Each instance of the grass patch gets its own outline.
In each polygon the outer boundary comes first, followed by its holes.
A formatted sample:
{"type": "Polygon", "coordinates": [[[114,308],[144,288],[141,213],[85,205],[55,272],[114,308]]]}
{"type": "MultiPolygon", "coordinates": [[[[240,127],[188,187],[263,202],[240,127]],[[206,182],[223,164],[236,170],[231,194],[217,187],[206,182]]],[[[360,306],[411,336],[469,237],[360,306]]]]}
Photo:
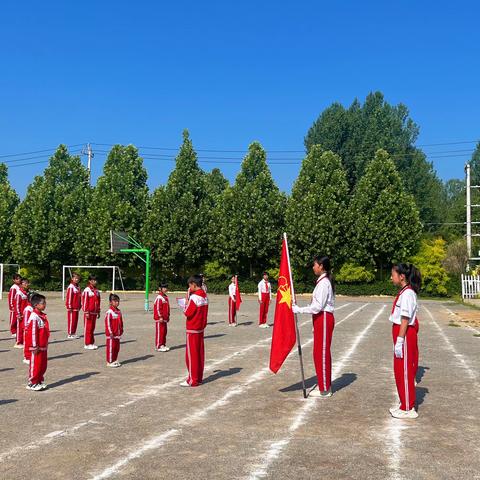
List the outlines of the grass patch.
{"type": "Polygon", "coordinates": [[[454,327],[460,327],[460,325],[453,322],[451,322],[447,325],[449,326],[454,327]]]}

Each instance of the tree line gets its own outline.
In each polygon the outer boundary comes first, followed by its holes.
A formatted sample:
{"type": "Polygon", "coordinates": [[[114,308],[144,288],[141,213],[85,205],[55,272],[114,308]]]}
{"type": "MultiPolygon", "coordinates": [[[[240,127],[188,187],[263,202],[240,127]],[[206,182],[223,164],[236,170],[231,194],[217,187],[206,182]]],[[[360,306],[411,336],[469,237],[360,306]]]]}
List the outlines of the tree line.
{"type": "MultiPolygon", "coordinates": [[[[200,168],[194,147],[187,130],[167,183],[150,192],[147,186],[147,173],[137,147],[116,144],[109,153],[101,175],[93,188],[89,184],[88,173],[79,158],[60,145],[42,175],[35,177],[22,202],[9,184],[5,165],[0,164],[0,261],[36,266],[48,276],[59,271],[61,264],[116,264],[127,267],[136,261],[130,257],[109,253],[109,230],[125,230],[151,250],[158,274],[168,278],[207,268],[214,275],[225,276],[234,271],[248,278],[277,265],[282,231],[288,232],[293,266],[298,277],[306,277],[312,257],[319,252],[333,256],[337,269],[346,262],[374,269],[409,258],[418,251],[421,234],[442,232],[442,227],[434,225],[461,217],[460,201],[464,193],[457,181],[441,182],[422,151],[413,146],[419,131],[404,105],[391,106],[379,92],[368,95],[363,105],[356,101],[348,108],[335,104],[325,110],[310,128],[305,138],[306,154],[290,195],[281,192],[272,177],[267,161],[267,153],[259,142],[250,145],[234,183],[230,184],[217,167],[208,173],[200,168]]],[[[459,232],[444,230],[445,235],[458,236],[459,232]]]]}

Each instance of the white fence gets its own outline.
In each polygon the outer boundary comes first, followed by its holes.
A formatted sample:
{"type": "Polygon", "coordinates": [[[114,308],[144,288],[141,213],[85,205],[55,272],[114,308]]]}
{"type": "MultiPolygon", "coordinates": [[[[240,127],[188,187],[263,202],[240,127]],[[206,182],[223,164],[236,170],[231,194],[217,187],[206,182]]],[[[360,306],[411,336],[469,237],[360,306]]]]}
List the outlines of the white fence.
{"type": "Polygon", "coordinates": [[[462,275],[461,279],[462,283],[462,298],[472,299],[476,298],[480,298],[480,276],[462,275]]]}

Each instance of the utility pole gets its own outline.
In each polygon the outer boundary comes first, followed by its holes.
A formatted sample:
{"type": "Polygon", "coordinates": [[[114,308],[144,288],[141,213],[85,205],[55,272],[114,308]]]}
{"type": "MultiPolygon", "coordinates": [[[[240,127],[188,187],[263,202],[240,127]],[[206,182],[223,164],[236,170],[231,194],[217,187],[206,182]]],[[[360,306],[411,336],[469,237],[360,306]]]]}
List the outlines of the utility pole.
{"type": "Polygon", "coordinates": [[[94,156],[90,143],[87,143],[86,147],[83,148],[81,153],[83,154],[81,155],[87,155],[87,166],[89,178],[89,183],[91,183],[91,163],[94,156]]]}
{"type": "MultiPolygon", "coordinates": [[[[466,179],[466,232],[467,252],[469,261],[472,257],[472,242],[471,219],[471,166],[469,162],[465,165],[466,179]]],[[[468,264],[467,267],[468,270],[468,264]]]]}

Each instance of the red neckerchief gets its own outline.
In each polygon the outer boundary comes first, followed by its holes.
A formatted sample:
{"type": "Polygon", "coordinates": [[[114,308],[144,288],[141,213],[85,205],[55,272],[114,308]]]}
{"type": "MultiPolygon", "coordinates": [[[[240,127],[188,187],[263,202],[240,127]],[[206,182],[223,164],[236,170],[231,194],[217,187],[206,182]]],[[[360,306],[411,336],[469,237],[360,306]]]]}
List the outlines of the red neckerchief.
{"type": "Polygon", "coordinates": [[[400,290],[394,300],[391,313],[393,314],[395,310],[395,308],[399,298],[406,290],[411,289],[412,289],[410,285],[406,285],[400,290]]]}
{"type": "Polygon", "coordinates": [[[36,308],[34,308],[34,312],[43,320],[46,320],[46,314],[40,311],[36,308]]]}

